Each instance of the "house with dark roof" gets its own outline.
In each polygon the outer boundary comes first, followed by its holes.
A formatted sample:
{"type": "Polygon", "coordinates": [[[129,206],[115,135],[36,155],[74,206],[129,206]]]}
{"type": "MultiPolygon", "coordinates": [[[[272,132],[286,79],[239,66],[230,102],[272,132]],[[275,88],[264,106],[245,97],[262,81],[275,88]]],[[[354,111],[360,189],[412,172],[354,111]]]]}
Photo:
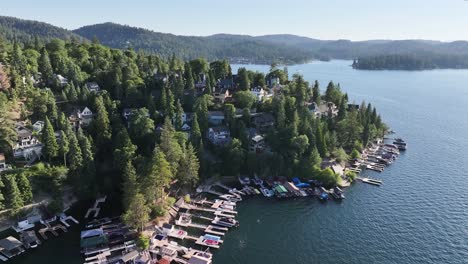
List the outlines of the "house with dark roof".
{"type": "Polygon", "coordinates": [[[272,114],[266,113],[260,113],[252,117],[253,121],[253,123],[257,129],[261,132],[264,132],[273,127],[275,123],[275,118],[272,114]]]}
{"type": "Polygon", "coordinates": [[[228,128],[223,126],[218,126],[220,127],[211,127],[208,129],[207,136],[208,140],[213,144],[219,146],[223,146],[229,144],[231,141],[230,132],[228,128]]]}
{"type": "Polygon", "coordinates": [[[100,92],[100,86],[95,82],[87,82],[86,85],[87,89],[91,92],[96,93],[100,92]]]}

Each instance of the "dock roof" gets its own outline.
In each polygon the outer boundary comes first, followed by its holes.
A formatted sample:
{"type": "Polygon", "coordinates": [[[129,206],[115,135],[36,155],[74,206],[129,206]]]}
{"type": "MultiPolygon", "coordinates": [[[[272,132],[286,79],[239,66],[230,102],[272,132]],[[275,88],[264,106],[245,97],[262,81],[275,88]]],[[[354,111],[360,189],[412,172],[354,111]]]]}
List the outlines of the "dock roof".
{"type": "Polygon", "coordinates": [[[9,251],[13,250],[19,247],[23,246],[23,244],[17,239],[11,236],[8,237],[0,240],[0,249],[3,249],[9,251]]]}

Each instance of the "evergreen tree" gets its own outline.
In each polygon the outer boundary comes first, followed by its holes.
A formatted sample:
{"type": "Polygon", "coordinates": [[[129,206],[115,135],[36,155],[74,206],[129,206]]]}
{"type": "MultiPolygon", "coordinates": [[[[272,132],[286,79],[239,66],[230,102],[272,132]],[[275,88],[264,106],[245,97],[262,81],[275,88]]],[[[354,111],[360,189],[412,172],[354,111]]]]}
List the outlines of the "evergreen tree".
{"type": "Polygon", "coordinates": [[[17,185],[21,195],[21,198],[24,204],[28,204],[32,202],[33,201],[33,197],[32,188],[29,180],[26,174],[24,173],[19,173],[16,177],[17,185]]]}
{"type": "Polygon", "coordinates": [[[66,168],[67,165],[67,161],[66,157],[70,149],[69,147],[69,143],[68,138],[63,130],[61,130],[60,133],[60,137],[61,139],[59,149],[59,155],[63,157],[63,163],[66,168]]]}
{"type": "Polygon", "coordinates": [[[95,100],[96,114],[95,122],[95,126],[98,132],[96,136],[97,142],[100,145],[106,142],[111,138],[111,134],[110,123],[108,113],[104,104],[103,99],[101,96],[97,96],[95,100]]]}
{"type": "Polygon", "coordinates": [[[14,175],[6,175],[8,176],[4,177],[5,181],[4,183],[5,185],[6,195],[7,207],[12,210],[12,213],[15,214],[19,211],[20,208],[24,206],[24,203],[21,196],[21,193],[17,185],[16,179],[15,179],[14,175]]]}
{"type": "Polygon", "coordinates": [[[76,171],[82,167],[83,165],[83,159],[82,152],[75,134],[72,132],[68,134],[69,144],[69,151],[67,157],[68,162],[70,170],[72,171],[76,171]]]}
{"type": "Polygon", "coordinates": [[[181,147],[177,141],[175,137],[175,131],[168,117],[166,117],[160,139],[160,143],[159,145],[160,151],[164,153],[165,157],[171,166],[171,171],[174,176],[176,174],[180,159],[182,155],[182,151],[181,147]]]}
{"type": "Polygon", "coordinates": [[[313,87],[312,92],[313,96],[312,94],[312,101],[316,103],[318,105],[320,105],[320,100],[321,98],[319,84],[317,80],[316,80],[313,87]]]}
{"type": "Polygon", "coordinates": [[[321,124],[317,124],[316,134],[315,135],[316,141],[316,145],[317,149],[320,154],[321,157],[325,157],[327,154],[327,147],[325,138],[324,134],[322,130],[322,126],[321,124]]]}
{"type": "Polygon", "coordinates": [[[42,133],[42,139],[43,147],[42,152],[47,159],[48,159],[50,163],[53,158],[57,157],[59,148],[55,137],[54,130],[51,123],[48,118],[47,116],[44,123],[44,127],[42,133]]]}
{"type": "Polygon", "coordinates": [[[338,121],[340,121],[346,118],[347,106],[347,102],[344,97],[343,97],[340,102],[338,114],[337,119],[338,117],[338,121]]]}
{"type": "Polygon", "coordinates": [[[81,151],[83,157],[83,161],[86,163],[94,160],[94,156],[91,145],[88,138],[84,135],[83,130],[80,128],[79,127],[77,134],[77,138],[81,151]]]}
{"type": "Polygon", "coordinates": [[[183,124],[183,116],[184,112],[182,106],[180,102],[180,100],[178,100],[176,106],[176,112],[174,125],[176,130],[180,130],[182,128],[183,124]]]}
{"type": "Polygon", "coordinates": [[[202,138],[202,136],[200,128],[198,122],[198,118],[196,113],[194,113],[193,116],[192,128],[191,135],[191,141],[194,146],[198,149],[201,147],[203,146],[199,145],[202,138]]]}
{"type": "Polygon", "coordinates": [[[200,166],[198,159],[192,144],[188,143],[186,148],[184,148],[184,152],[181,159],[179,168],[177,172],[177,178],[183,185],[187,185],[192,186],[198,182],[199,178],[198,174],[200,166]]]}
{"type": "Polygon", "coordinates": [[[49,56],[47,51],[44,46],[41,50],[41,54],[38,63],[38,69],[40,73],[41,71],[42,80],[46,85],[52,83],[54,79],[53,75],[53,71],[49,56]]]}
{"type": "Polygon", "coordinates": [[[189,62],[186,62],[184,67],[185,67],[184,73],[185,85],[185,89],[188,90],[194,90],[195,88],[193,76],[192,70],[189,62]]]}
{"type": "Polygon", "coordinates": [[[129,204],[127,211],[124,213],[123,218],[124,221],[127,225],[137,229],[137,230],[141,231],[144,229],[145,225],[149,220],[150,209],[145,202],[145,198],[142,194],[138,193],[134,196],[133,196],[129,204]]]}
{"type": "Polygon", "coordinates": [[[142,188],[145,197],[148,202],[152,204],[155,200],[164,199],[165,193],[164,188],[168,187],[173,177],[170,163],[166,159],[165,154],[157,148],[155,148],[149,168],[148,174],[144,180],[142,188]]]}
{"type": "Polygon", "coordinates": [[[127,161],[125,164],[122,175],[123,180],[122,181],[123,205],[125,210],[128,210],[131,202],[134,197],[139,193],[139,187],[137,181],[137,177],[135,169],[131,161],[127,161]]]}
{"type": "Polygon", "coordinates": [[[250,88],[250,82],[247,70],[244,68],[239,68],[238,72],[239,84],[239,89],[243,91],[248,91],[250,88]]]}

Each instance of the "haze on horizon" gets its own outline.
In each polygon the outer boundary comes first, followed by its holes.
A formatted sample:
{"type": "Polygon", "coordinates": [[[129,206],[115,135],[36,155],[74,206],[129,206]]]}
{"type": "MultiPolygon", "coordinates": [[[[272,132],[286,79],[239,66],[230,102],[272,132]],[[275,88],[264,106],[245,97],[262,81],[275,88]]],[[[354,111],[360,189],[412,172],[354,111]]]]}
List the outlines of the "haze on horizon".
{"type": "Polygon", "coordinates": [[[193,1],[181,0],[161,1],[133,0],[132,2],[119,0],[84,0],[67,3],[57,0],[17,0],[2,2],[0,15],[45,22],[69,29],[75,29],[82,26],[107,22],[111,22],[149,29],[154,31],[184,35],[206,36],[219,33],[252,35],[283,34],[292,34],[321,39],[341,39],[360,40],[383,39],[419,39],[449,41],[468,40],[468,1],[460,0],[389,0],[385,1],[367,0],[290,0],[286,1],[270,0],[239,0],[235,1],[205,0],[193,1]]]}

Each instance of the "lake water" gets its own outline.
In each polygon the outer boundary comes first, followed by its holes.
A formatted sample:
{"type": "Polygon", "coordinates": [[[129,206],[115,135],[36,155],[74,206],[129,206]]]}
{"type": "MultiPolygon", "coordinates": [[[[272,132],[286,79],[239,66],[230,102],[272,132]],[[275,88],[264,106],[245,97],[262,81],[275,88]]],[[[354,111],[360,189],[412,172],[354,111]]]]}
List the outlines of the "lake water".
{"type": "MultiPolygon", "coordinates": [[[[316,199],[306,198],[282,201],[257,197],[241,202],[238,207],[240,227],[231,231],[225,236],[223,246],[215,252],[214,264],[301,263],[467,263],[468,253],[468,70],[438,70],[418,72],[386,71],[359,71],[351,69],[349,61],[333,61],[328,62],[317,62],[289,67],[289,74],[300,73],[309,81],[319,80],[322,92],[330,80],[340,83],[343,90],[348,92],[350,100],[359,103],[364,100],[375,105],[387,124],[409,143],[409,149],[392,165],[382,173],[365,172],[364,175],[382,179],[385,183],[380,187],[356,183],[346,190],[346,199],[341,202],[320,203],[316,199]]],[[[47,241],[39,248],[15,259],[12,263],[82,263],[79,253],[79,239],[77,230],[64,236],[47,241]]],[[[248,69],[267,72],[270,66],[246,65],[248,69]]],[[[233,65],[235,73],[240,65],[233,65]]]]}

